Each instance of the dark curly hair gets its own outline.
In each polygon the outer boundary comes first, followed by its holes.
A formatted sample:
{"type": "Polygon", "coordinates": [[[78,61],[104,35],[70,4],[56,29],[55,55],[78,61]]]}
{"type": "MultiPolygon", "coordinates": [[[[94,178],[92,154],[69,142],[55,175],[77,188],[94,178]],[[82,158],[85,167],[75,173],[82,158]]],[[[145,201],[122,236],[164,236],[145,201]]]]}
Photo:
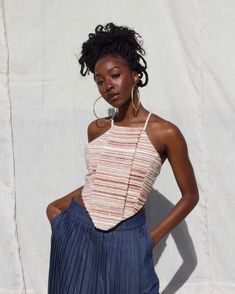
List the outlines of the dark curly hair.
{"type": "Polygon", "coordinates": [[[122,57],[131,70],[137,72],[139,76],[139,80],[137,86],[143,87],[147,85],[148,81],[148,75],[146,71],[147,65],[145,60],[141,55],[145,55],[145,51],[142,46],[144,41],[137,39],[142,37],[132,29],[126,26],[118,26],[111,22],[103,26],[98,24],[95,29],[95,33],[89,33],[89,39],[85,42],[82,45],[81,57],[79,58],[76,56],[81,67],[80,73],[84,76],[91,71],[94,74],[95,65],[98,59],[107,55],[122,57]],[[144,74],[145,80],[143,83],[142,78],[144,74]],[[143,65],[140,62],[142,59],[143,65]]]}

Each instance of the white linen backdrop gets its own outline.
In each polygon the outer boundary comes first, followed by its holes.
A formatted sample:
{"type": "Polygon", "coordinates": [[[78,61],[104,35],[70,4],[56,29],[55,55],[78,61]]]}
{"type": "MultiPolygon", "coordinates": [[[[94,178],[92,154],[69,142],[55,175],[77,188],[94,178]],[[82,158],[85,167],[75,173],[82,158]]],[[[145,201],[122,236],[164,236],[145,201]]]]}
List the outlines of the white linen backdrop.
{"type": "MultiPolygon", "coordinates": [[[[235,0],[176,0],[110,1],[106,0],[94,1],[89,0],[9,1],[0,0],[0,156],[1,160],[0,171],[0,293],[29,293],[38,294],[47,293],[50,241],[51,232],[46,213],[48,203],[67,194],[83,184],[86,171],[84,156],[84,147],[87,141],[87,125],[94,117],[92,107],[94,100],[99,94],[91,74],[83,79],[75,54],[80,54],[81,45],[97,25],[112,21],[119,25],[127,25],[135,29],[143,37],[149,76],[148,87],[140,89],[141,100],[144,107],[177,125],[186,139],[190,158],[193,165],[200,193],[200,200],[193,212],[155,247],[153,253],[155,268],[160,280],[160,293],[210,293],[235,293],[235,234],[234,225],[235,197],[234,167],[235,95],[234,81],[235,69],[234,55],[235,49],[235,0]]],[[[147,201],[147,217],[149,229],[153,228],[181,197],[168,160],[166,161],[147,201]]],[[[100,116],[107,114],[108,104],[98,101],[96,110],[100,116]]]]}

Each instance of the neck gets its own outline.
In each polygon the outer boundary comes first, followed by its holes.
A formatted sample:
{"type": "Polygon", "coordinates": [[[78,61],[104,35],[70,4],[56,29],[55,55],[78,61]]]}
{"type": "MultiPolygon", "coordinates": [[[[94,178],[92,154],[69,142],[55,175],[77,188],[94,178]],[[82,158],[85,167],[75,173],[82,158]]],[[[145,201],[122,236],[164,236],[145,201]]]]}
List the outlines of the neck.
{"type": "Polygon", "coordinates": [[[123,105],[123,106],[118,108],[118,112],[115,116],[115,121],[121,121],[125,122],[138,121],[140,118],[141,120],[142,115],[148,111],[143,107],[141,103],[140,103],[138,111],[136,117],[134,114],[134,110],[131,102],[127,105],[123,105]]]}

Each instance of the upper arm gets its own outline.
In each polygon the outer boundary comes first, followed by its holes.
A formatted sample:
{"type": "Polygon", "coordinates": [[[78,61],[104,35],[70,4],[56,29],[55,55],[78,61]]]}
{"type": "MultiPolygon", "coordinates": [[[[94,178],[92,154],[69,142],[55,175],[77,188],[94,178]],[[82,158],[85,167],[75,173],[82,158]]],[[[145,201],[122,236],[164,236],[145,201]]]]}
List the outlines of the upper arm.
{"type": "Polygon", "coordinates": [[[181,192],[183,196],[188,196],[192,197],[196,201],[198,201],[199,194],[193,168],[189,158],[187,144],[183,135],[179,129],[174,124],[170,123],[166,133],[166,152],[168,160],[172,168],[176,181],[181,192]]]}
{"type": "Polygon", "coordinates": [[[90,142],[96,138],[97,134],[97,127],[98,121],[97,119],[93,121],[88,125],[87,132],[88,142],[90,142]]]}
{"type": "Polygon", "coordinates": [[[91,142],[93,140],[94,136],[94,122],[96,121],[92,121],[88,126],[87,128],[87,132],[88,142],[91,142]]]}
{"type": "Polygon", "coordinates": [[[87,132],[88,142],[90,142],[96,138],[101,134],[107,129],[107,126],[111,123],[107,123],[107,122],[104,118],[100,118],[93,121],[88,125],[87,132]]]}

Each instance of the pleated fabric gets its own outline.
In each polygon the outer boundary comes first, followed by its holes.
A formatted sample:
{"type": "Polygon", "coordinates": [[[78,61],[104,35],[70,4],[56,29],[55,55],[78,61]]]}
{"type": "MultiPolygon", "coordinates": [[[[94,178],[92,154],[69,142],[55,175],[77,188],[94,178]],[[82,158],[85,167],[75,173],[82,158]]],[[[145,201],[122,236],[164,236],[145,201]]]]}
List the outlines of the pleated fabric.
{"type": "Polygon", "coordinates": [[[61,213],[52,220],[51,225],[52,232],[51,237],[50,260],[48,282],[48,294],[159,294],[159,280],[154,268],[153,260],[152,256],[153,244],[152,238],[147,229],[145,211],[143,211],[119,223],[116,227],[109,230],[100,230],[95,227],[89,214],[85,207],[79,204],[74,196],[68,208],[61,213]]]}

